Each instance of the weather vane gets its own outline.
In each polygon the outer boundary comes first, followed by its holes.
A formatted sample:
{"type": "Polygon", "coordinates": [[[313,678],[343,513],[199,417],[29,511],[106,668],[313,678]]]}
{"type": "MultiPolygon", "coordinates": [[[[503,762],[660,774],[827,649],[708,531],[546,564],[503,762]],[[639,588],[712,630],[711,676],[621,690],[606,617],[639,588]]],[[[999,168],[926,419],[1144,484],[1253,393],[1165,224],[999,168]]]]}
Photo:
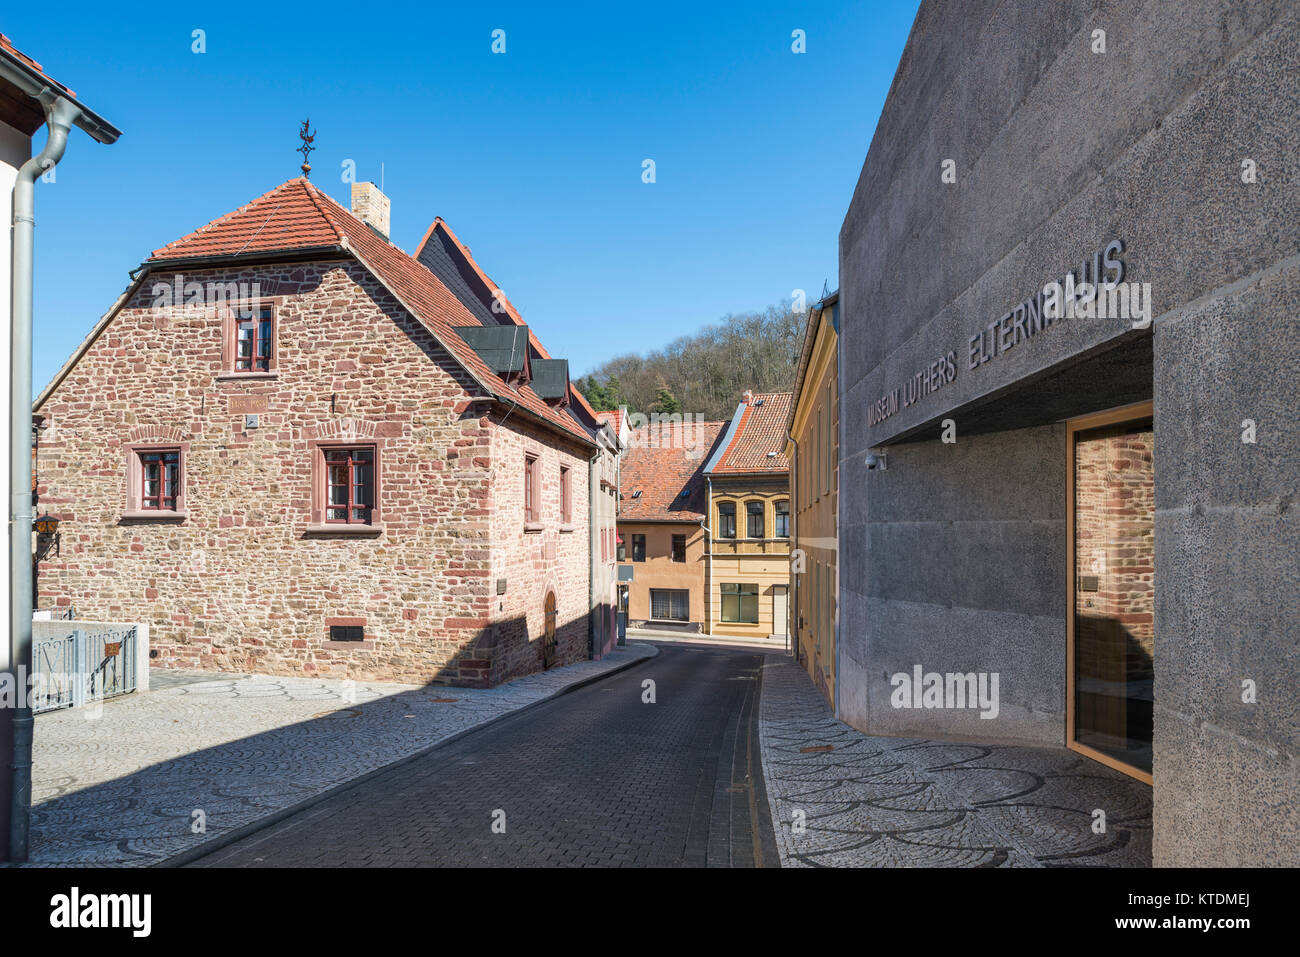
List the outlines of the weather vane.
{"type": "Polygon", "coordinates": [[[303,173],[305,177],[309,177],[311,169],[309,161],[309,153],[317,149],[311,145],[315,137],[315,131],[309,131],[309,118],[303,122],[299,135],[304,144],[296,150],[303,154],[304,161],[301,167],[303,173]]]}

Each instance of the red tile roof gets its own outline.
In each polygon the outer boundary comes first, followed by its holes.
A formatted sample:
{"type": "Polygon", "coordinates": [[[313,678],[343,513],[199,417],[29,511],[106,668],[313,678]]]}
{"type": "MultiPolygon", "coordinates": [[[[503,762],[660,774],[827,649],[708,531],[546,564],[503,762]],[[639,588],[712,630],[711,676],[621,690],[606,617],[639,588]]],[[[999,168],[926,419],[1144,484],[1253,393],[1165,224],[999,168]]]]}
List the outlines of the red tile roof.
{"type": "Polygon", "coordinates": [[[722,435],[726,423],[708,422],[696,428],[694,423],[665,425],[657,429],[643,428],[632,432],[629,449],[622,457],[620,469],[620,487],[619,522],[672,521],[697,522],[704,517],[707,506],[705,485],[702,470],[722,435]]]}
{"type": "Polygon", "coordinates": [[[53,88],[64,93],[71,99],[76,99],[75,92],[52,78],[45,73],[43,67],[35,60],[15,48],[8,36],[0,33],[0,48],[20,60],[37,73],[53,88]]]}
{"type": "Polygon", "coordinates": [[[608,421],[616,434],[620,432],[622,421],[622,414],[621,410],[606,410],[594,413],[599,420],[604,421],[608,421]]]}
{"type": "Polygon", "coordinates": [[[792,393],[767,393],[754,395],[751,401],[742,407],[740,423],[730,443],[712,470],[713,474],[751,473],[789,471],[789,463],[784,451],[786,443],[786,424],[792,401],[792,393]]]}
{"type": "Polygon", "coordinates": [[[0,34],[0,59],[14,67],[13,71],[26,76],[23,81],[0,80],[0,115],[4,116],[6,122],[28,135],[35,133],[46,120],[44,110],[34,93],[41,88],[47,87],[56,94],[78,105],[80,113],[72,122],[99,142],[107,144],[115,142],[122,133],[88,107],[70,88],[51,77],[35,59],[18,50],[7,35],[0,34]]]}
{"type": "Polygon", "coordinates": [[[381,236],[305,178],[296,177],[242,207],[155,251],[147,262],[159,265],[190,258],[293,252],[309,249],[339,247],[353,255],[396,295],[470,373],[497,397],[515,403],[552,425],[591,443],[591,435],[567,410],[553,408],[527,386],[517,390],[506,384],[454,331],[454,327],[481,324],[428,268],[381,236]]]}

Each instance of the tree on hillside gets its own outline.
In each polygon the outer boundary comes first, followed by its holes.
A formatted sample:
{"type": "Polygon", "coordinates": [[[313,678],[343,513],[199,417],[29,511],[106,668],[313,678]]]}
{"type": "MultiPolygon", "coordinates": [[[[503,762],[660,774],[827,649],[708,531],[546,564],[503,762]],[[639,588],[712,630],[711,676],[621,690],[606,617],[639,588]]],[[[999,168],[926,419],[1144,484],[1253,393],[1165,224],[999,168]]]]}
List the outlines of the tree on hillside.
{"type": "Polygon", "coordinates": [[[669,414],[682,412],[682,405],[666,386],[661,386],[657,391],[655,400],[649,407],[648,411],[656,413],[669,414]]]}
{"type": "Polygon", "coordinates": [[[589,376],[579,379],[577,384],[579,390],[592,406],[595,411],[615,411],[624,403],[621,385],[616,375],[610,375],[602,386],[596,376],[589,376]]]}
{"type": "Polygon", "coordinates": [[[758,392],[791,391],[806,323],[806,313],[794,313],[788,300],[758,312],[729,315],[694,334],[681,337],[644,355],[627,354],[610,358],[582,380],[589,386],[579,386],[597,410],[602,407],[592,395],[613,401],[609,394],[613,389],[630,411],[658,411],[664,390],[682,412],[703,414],[712,421],[729,419],[746,388],[758,392]]]}

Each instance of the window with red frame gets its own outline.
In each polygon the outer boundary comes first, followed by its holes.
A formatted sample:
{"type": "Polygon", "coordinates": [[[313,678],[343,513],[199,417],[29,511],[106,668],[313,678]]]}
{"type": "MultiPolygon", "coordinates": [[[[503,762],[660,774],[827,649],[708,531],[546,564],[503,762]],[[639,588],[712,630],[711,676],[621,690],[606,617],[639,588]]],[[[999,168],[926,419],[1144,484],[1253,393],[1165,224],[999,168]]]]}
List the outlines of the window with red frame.
{"type": "Polygon", "coordinates": [[[537,500],[538,491],[537,482],[537,457],[527,456],[525,462],[525,476],[524,499],[525,519],[526,523],[537,523],[540,519],[540,513],[537,500]]]}
{"type": "Polygon", "coordinates": [[[272,307],[267,305],[240,312],[236,318],[235,327],[235,358],[234,367],[236,371],[270,371],[272,351],[274,319],[272,307]]]}
{"type": "Polygon", "coordinates": [[[353,448],[332,448],[324,450],[326,470],[326,492],[325,519],[326,523],[371,524],[375,489],[374,448],[369,447],[353,448]]]}
{"type": "Polygon", "coordinates": [[[149,450],[139,452],[141,481],[140,509],[145,510],[156,510],[175,511],[180,479],[180,454],[178,450],[149,450]]]}

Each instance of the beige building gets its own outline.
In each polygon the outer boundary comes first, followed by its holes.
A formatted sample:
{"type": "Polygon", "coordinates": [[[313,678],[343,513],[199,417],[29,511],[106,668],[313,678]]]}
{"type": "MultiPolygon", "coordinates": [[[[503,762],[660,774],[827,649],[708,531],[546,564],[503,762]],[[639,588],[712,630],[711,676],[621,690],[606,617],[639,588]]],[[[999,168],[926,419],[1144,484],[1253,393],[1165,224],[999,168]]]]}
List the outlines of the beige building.
{"type": "Polygon", "coordinates": [[[789,393],[755,394],[747,391],[705,469],[710,527],[706,565],[708,603],[706,628],[711,634],[758,638],[788,635],[790,570],[790,529],[791,511],[788,461],[785,453],[787,421],[793,396],[789,393]]]}
{"type": "Polygon", "coordinates": [[[838,535],[838,294],[832,294],[812,308],[796,373],[794,395],[788,417],[786,454],[791,457],[792,539],[795,557],[791,564],[791,626],[797,657],[833,709],[835,704],[838,615],[837,543],[838,535]]]}

